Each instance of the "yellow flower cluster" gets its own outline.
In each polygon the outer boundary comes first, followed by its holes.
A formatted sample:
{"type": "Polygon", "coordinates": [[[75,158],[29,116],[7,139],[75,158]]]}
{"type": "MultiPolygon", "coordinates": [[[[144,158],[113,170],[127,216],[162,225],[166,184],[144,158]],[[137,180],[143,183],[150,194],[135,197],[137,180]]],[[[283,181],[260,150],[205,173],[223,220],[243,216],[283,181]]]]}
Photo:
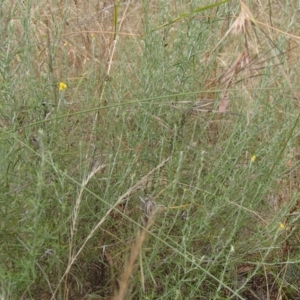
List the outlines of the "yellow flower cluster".
{"type": "Polygon", "coordinates": [[[279,224],[279,228],[282,230],[286,228],[284,227],[286,227],[284,223],[280,222],[279,224]]]}
{"type": "Polygon", "coordinates": [[[60,82],[58,86],[60,92],[61,91],[62,91],[66,89],[67,87],[67,86],[64,82],[60,82]]]}

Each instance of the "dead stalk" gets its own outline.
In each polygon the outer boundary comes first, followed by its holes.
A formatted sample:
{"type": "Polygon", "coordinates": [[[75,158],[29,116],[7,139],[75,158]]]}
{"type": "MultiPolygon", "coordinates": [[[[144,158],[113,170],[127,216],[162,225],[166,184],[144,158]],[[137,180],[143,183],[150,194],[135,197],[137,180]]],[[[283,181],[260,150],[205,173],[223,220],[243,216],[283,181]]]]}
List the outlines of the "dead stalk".
{"type": "Polygon", "coordinates": [[[130,256],[124,267],[124,271],[121,277],[121,279],[119,283],[119,290],[117,294],[114,298],[116,300],[122,300],[125,298],[127,290],[128,290],[129,281],[130,277],[134,271],[135,263],[140,253],[143,244],[147,235],[148,230],[152,224],[155,211],[154,211],[148,219],[147,222],[146,227],[138,231],[136,239],[131,248],[130,255],[130,256]]]}

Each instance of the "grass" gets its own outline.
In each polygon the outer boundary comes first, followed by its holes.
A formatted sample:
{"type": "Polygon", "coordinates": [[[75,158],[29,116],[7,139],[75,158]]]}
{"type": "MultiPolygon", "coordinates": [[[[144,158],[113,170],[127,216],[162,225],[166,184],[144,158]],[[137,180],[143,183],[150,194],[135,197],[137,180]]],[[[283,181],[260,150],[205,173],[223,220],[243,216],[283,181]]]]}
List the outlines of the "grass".
{"type": "Polygon", "coordinates": [[[234,4],[230,2],[210,7],[217,2],[157,1],[97,3],[27,1],[1,5],[1,50],[0,63],[1,85],[0,123],[1,127],[0,294],[1,299],[285,299],[296,299],[299,295],[299,229],[297,224],[299,220],[299,166],[298,41],[295,3],[282,7],[277,3],[267,5],[260,2],[234,4]]]}

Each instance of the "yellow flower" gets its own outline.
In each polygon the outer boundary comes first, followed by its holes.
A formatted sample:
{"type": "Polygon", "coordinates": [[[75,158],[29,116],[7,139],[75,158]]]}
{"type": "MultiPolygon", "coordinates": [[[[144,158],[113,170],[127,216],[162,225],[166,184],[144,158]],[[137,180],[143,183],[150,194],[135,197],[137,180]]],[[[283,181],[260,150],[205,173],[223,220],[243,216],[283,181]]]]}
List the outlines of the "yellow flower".
{"type": "Polygon", "coordinates": [[[64,82],[60,82],[58,87],[60,92],[61,91],[62,91],[66,89],[67,87],[67,86],[64,82]]]}
{"type": "Polygon", "coordinates": [[[279,227],[281,230],[285,229],[285,224],[281,222],[279,223],[279,227]]]}
{"type": "Polygon", "coordinates": [[[257,157],[254,155],[251,157],[251,162],[255,162],[257,157]]]}
{"type": "Polygon", "coordinates": [[[91,35],[92,40],[93,39],[95,39],[95,37],[93,33],[91,35]]]}

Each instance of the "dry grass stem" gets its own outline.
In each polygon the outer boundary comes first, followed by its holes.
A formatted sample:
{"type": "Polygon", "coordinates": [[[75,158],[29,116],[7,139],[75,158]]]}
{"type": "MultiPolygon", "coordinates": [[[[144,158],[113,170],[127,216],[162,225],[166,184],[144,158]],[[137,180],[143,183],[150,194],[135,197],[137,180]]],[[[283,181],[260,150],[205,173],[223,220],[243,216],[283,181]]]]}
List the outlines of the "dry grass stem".
{"type": "Polygon", "coordinates": [[[121,300],[125,299],[129,283],[130,276],[132,275],[134,270],[135,264],[139,255],[140,255],[141,248],[144,242],[147,235],[147,233],[153,221],[154,216],[155,212],[153,212],[149,217],[147,221],[146,227],[138,231],[136,239],[131,248],[130,255],[129,259],[128,260],[125,264],[123,273],[120,279],[119,286],[119,290],[116,295],[114,299],[117,300],[121,300]]]}
{"type": "MultiPolygon", "coordinates": [[[[113,60],[115,53],[118,41],[118,32],[115,32],[115,38],[112,42],[112,45],[111,50],[109,56],[109,60],[107,66],[106,75],[109,76],[111,71],[112,63],[113,65],[113,60]]],[[[122,24],[125,18],[126,13],[128,9],[130,2],[131,1],[128,1],[124,12],[122,17],[120,21],[118,31],[120,31],[122,27],[122,24]]],[[[102,88],[100,96],[100,103],[103,103],[103,97],[105,89],[106,81],[104,81],[104,85],[102,88]]],[[[114,29],[117,30],[117,28],[114,29]]],[[[114,4],[117,5],[119,4],[114,4]]],[[[98,117],[98,112],[97,115],[98,117]]]]}

